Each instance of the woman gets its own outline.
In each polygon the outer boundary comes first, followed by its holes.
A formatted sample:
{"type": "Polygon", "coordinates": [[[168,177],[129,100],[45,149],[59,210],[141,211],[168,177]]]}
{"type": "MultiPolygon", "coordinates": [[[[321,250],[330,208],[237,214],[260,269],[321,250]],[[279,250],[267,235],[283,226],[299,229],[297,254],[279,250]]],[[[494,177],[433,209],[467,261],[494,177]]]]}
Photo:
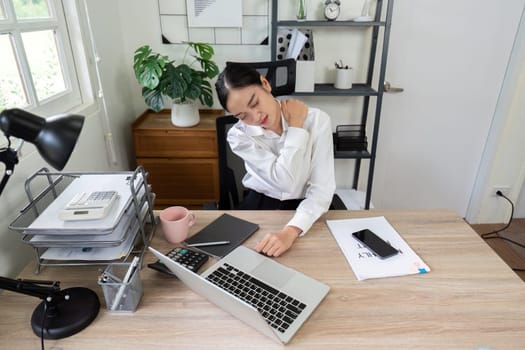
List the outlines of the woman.
{"type": "Polygon", "coordinates": [[[282,230],[266,234],[260,242],[255,246],[255,250],[270,256],[279,256],[291,247],[295,240],[306,233],[317,219],[328,210],[335,190],[335,186],[332,130],[329,116],[318,109],[310,108],[304,103],[294,99],[278,100],[272,96],[270,83],[254,69],[240,63],[230,63],[219,76],[215,85],[220,102],[224,109],[240,120],[229,130],[227,138],[233,152],[244,160],[247,173],[243,179],[243,185],[250,190],[238,208],[247,210],[264,209],[296,209],[295,214],[282,230]]]}

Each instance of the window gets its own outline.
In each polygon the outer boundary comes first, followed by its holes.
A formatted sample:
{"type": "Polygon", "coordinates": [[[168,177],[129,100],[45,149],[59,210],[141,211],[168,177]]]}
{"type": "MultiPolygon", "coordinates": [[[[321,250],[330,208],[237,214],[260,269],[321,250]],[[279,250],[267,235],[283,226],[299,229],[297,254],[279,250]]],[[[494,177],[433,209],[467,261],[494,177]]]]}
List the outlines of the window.
{"type": "Polygon", "coordinates": [[[8,108],[23,108],[42,115],[51,115],[65,112],[81,103],[81,96],[65,19],[63,6],[61,0],[0,0],[0,68],[0,110],[8,108]]]}

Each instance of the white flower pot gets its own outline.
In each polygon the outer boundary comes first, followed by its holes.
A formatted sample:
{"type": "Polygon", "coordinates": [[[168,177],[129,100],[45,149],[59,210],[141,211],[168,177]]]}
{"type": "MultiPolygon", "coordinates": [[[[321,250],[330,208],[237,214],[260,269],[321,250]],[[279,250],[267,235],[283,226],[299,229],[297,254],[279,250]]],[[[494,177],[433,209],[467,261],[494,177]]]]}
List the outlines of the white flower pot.
{"type": "Polygon", "coordinates": [[[179,127],[191,127],[197,125],[200,121],[200,117],[196,102],[190,102],[175,104],[177,103],[172,104],[171,120],[172,124],[179,127]]]}

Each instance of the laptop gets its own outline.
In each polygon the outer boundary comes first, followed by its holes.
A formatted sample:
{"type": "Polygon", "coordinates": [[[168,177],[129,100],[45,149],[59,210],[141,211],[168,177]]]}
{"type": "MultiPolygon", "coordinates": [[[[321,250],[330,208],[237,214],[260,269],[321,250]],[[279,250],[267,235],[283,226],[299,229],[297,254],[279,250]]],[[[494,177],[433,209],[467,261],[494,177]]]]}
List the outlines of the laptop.
{"type": "Polygon", "coordinates": [[[153,248],[149,247],[150,251],[184,283],[191,289],[275,341],[282,344],[287,344],[328,293],[329,286],[272,260],[244,246],[239,246],[200,275],[192,272],[153,248]]]}

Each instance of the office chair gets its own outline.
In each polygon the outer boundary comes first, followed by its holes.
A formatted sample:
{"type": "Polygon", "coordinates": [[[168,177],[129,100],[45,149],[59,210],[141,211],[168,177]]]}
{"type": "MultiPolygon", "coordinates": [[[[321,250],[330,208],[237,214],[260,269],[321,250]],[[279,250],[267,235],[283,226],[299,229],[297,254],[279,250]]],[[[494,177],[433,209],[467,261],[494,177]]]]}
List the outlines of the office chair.
{"type": "MultiPolygon", "coordinates": [[[[216,129],[218,152],[219,180],[219,200],[214,209],[225,210],[233,209],[243,200],[245,189],[242,185],[242,179],[246,172],[243,160],[232,152],[227,141],[227,134],[229,129],[239,120],[231,115],[225,115],[216,118],[216,129]]],[[[288,60],[259,62],[242,62],[255,69],[268,80],[272,88],[272,94],[276,96],[291,95],[295,90],[295,72],[296,62],[293,58],[288,60]]],[[[205,208],[210,209],[213,205],[206,203],[205,208]]],[[[233,62],[226,62],[227,65],[233,62]]]]}
{"type": "Polygon", "coordinates": [[[242,185],[242,179],[246,172],[243,160],[232,152],[227,141],[227,134],[229,130],[234,124],[238,122],[238,119],[231,115],[220,116],[216,120],[216,126],[218,153],[219,181],[219,200],[217,204],[217,209],[224,210],[234,209],[243,200],[245,188],[242,185]]]}
{"type": "MultiPolygon", "coordinates": [[[[242,184],[242,179],[246,173],[243,160],[232,152],[227,141],[227,134],[229,130],[238,120],[238,119],[230,115],[221,116],[216,119],[216,131],[218,150],[219,182],[219,200],[215,209],[224,210],[234,209],[242,201],[246,190],[242,184]]],[[[272,88],[272,94],[276,96],[291,95],[295,90],[295,70],[296,62],[293,58],[288,60],[261,62],[257,62],[243,63],[254,68],[269,81],[272,88]]],[[[341,199],[335,194],[332,206],[338,209],[346,209],[341,199]]],[[[206,203],[205,208],[211,208],[206,203]]]]}

